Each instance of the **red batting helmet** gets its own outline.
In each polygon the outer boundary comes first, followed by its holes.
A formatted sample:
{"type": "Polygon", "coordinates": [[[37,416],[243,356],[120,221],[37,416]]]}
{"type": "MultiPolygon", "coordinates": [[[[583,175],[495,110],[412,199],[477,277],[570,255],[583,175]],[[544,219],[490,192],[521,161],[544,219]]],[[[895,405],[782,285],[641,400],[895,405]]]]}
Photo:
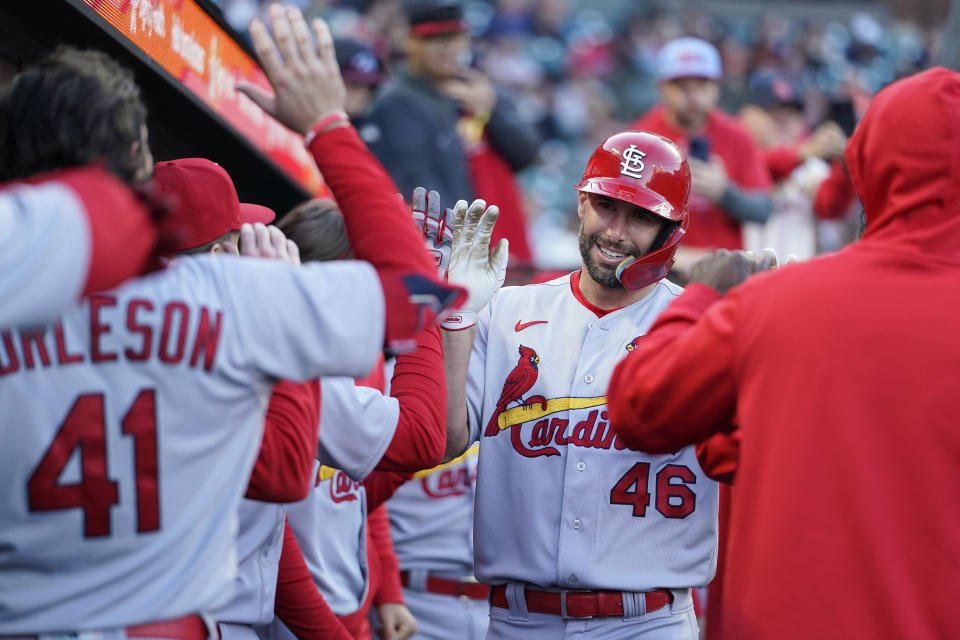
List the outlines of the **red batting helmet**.
{"type": "Polygon", "coordinates": [[[593,152],[582,177],[575,189],[581,192],[598,194],[632,203],[666,219],[667,223],[650,252],[639,258],[628,258],[617,267],[617,276],[627,289],[638,289],[664,278],[673,264],[677,246],[685,233],[688,223],[688,202],[691,189],[691,175],[687,161],[681,150],[669,139],[649,132],[627,131],[610,136],[593,152]]]}

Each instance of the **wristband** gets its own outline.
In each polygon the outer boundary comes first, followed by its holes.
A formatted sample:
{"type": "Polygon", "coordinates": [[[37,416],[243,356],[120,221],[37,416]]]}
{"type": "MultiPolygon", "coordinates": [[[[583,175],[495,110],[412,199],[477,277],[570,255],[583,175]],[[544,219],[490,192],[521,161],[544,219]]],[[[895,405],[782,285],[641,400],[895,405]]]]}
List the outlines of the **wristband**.
{"type": "Polygon", "coordinates": [[[304,139],[305,145],[309,146],[315,137],[331,129],[336,125],[342,124],[349,124],[349,116],[342,110],[337,110],[325,116],[316,122],[304,139]]]}
{"type": "Polygon", "coordinates": [[[478,312],[458,310],[453,310],[440,324],[441,328],[450,331],[458,331],[467,329],[473,326],[477,323],[478,312]]]}

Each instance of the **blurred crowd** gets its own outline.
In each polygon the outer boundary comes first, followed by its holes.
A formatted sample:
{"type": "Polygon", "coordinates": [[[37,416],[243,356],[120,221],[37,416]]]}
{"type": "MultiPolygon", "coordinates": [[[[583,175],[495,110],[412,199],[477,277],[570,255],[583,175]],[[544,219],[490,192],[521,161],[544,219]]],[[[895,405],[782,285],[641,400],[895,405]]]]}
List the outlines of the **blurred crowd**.
{"type": "MultiPolygon", "coordinates": [[[[719,107],[741,119],[763,148],[776,147],[784,136],[801,139],[831,118],[848,134],[875,92],[892,81],[931,65],[938,31],[862,12],[823,11],[823,17],[792,19],[774,9],[760,15],[723,15],[700,9],[677,10],[664,3],[628,0],[469,0],[464,7],[474,38],[471,65],[485,72],[501,90],[510,95],[522,117],[537,126],[543,140],[536,163],[519,172],[534,263],[541,268],[573,268],[579,260],[572,238],[576,235],[576,193],[569,187],[577,181],[585,158],[601,139],[629,125],[658,100],[655,62],[664,42],[688,34],[712,43],[720,51],[723,64],[719,107]],[[758,99],[757,85],[771,85],[770,70],[790,84],[789,102],[797,115],[788,122],[760,118],[748,107],[758,99]]],[[[366,42],[393,70],[400,59],[406,28],[400,0],[298,0],[305,13],[325,17],[337,35],[366,42]]],[[[242,33],[252,17],[262,16],[269,2],[262,0],[221,0],[225,18],[242,33]]],[[[843,220],[820,222],[818,250],[834,250],[854,237],[856,214],[852,223],[843,220]]]]}

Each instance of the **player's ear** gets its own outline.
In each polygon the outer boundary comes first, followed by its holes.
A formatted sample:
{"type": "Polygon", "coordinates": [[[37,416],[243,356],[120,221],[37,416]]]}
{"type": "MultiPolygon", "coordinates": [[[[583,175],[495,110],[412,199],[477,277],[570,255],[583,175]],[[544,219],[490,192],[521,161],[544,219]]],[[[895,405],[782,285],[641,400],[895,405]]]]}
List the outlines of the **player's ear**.
{"type": "Polygon", "coordinates": [[[583,211],[585,204],[588,199],[589,195],[583,192],[578,192],[578,203],[577,212],[578,218],[583,219],[583,211]]]}
{"type": "Polygon", "coordinates": [[[225,249],[222,243],[217,242],[212,245],[209,250],[209,253],[216,254],[225,253],[225,249]]]}

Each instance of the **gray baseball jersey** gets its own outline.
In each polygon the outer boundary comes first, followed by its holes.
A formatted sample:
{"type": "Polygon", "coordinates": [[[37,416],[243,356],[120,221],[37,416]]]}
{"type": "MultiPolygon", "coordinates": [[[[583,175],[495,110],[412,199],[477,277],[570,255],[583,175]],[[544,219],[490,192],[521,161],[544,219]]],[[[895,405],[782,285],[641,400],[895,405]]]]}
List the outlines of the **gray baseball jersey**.
{"type": "Polygon", "coordinates": [[[401,486],[387,503],[393,543],[401,569],[422,569],[434,574],[457,578],[473,576],[473,525],[474,491],[477,472],[477,454],[480,447],[475,444],[458,458],[435,468],[417,472],[412,480],[401,486]]]}
{"type": "Polygon", "coordinates": [[[374,389],[356,386],[350,378],[325,378],[322,382],[321,426],[315,486],[306,499],[290,506],[288,516],[307,565],[318,588],[335,614],[346,615],[360,609],[369,588],[366,541],[366,493],[361,482],[373,469],[388,447],[398,426],[399,404],[397,400],[374,389]]]}
{"type": "Polygon", "coordinates": [[[0,297],[0,326],[46,322],[54,319],[77,300],[83,287],[90,261],[91,243],[89,226],[83,203],[76,193],[62,183],[51,182],[38,185],[17,185],[0,192],[0,297]]]}
{"type": "Polygon", "coordinates": [[[598,317],[580,293],[573,274],[543,284],[503,288],[480,315],[467,378],[468,414],[472,437],[480,440],[475,520],[475,570],[479,580],[494,585],[516,580],[545,588],[604,589],[639,592],[665,587],[684,588],[708,583],[714,573],[717,550],[717,485],[702,472],[692,446],[669,455],[650,455],[627,448],[611,430],[606,409],[606,388],[614,367],[644,335],[661,310],[682,291],[679,287],[662,280],[641,301],[598,317]]]}
{"type": "MultiPolygon", "coordinates": [[[[239,566],[235,584],[234,598],[228,606],[213,615],[218,621],[250,625],[267,625],[273,618],[280,557],[282,552],[284,528],[287,505],[268,503],[244,498],[239,505],[239,531],[237,539],[237,551],[239,566]]],[[[224,631],[221,635],[225,640],[229,640],[230,632],[224,631]]]]}
{"type": "Polygon", "coordinates": [[[277,377],[305,380],[327,375],[361,375],[373,367],[383,342],[384,304],[378,277],[370,265],[362,263],[322,263],[297,267],[265,260],[211,256],[176,260],[170,268],[93,297],[53,325],[33,332],[0,331],[0,401],[5,417],[0,428],[0,488],[0,634],[113,628],[219,609],[230,603],[236,574],[237,509],[259,447],[269,391],[277,377]]]}

